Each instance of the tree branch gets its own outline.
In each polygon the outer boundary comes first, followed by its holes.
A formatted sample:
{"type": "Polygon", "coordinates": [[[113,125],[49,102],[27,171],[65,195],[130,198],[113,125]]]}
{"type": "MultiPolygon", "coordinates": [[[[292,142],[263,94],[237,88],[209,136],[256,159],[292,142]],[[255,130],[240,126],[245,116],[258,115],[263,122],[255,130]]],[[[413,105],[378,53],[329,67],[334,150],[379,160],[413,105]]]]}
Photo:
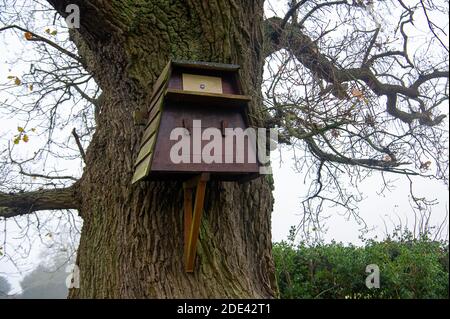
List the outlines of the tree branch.
{"type": "Polygon", "coordinates": [[[420,97],[419,86],[432,79],[443,78],[449,78],[449,72],[437,70],[429,74],[420,75],[410,87],[396,84],[382,83],[368,66],[344,69],[339,67],[332,61],[320,52],[318,45],[297,26],[293,25],[283,26],[284,21],[280,18],[274,17],[265,21],[265,27],[266,37],[270,44],[267,47],[266,54],[271,54],[281,49],[285,49],[289,51],[299,60],[302,65],[313,73],[318,78],[332,84],[338,98],[348,98],[343,83],[358,80],[363,82],[378,96],[386,96],[389,100],[387,107],[387,112],[391,115],[404,122],[409,124],[414,120],[420,120],[420,124],[431,126],[440,124],[446,116],[440,116],[433,120],[428,113],[409,113],[398,110],[391,102],[398,100],[393,96],[402,95],[411,99],[417,99],[420,97]]]}
{"type": "Polygon", "coordinates": [[[297,3],[293,2],[291,7],[285,16],[281,25],[281,28],[284,28],[288,22],[291,17],[295,16],[296,11],[305,3],[309,0],[303,0],[297,3]]]}
{"type": "MultiPolygon", "coordinates": [[[[426,8],[424,3],[423,0],[420,0],[420,3],[427,21],[429,28],[433,34],[434,36],[439,42],[444,49],[448,52],[449,52],[449,48],[444,43],[436,33],[434,24],[431,20],[429,16],[428,11],[426,8]]],[[[443,31],[442,29],[441,31],[443,31]]],[[[444,33],[445,35],[445,32],[444,33]]]]}
{"type": "Polygon", "coordinates": [[[381,29],[381,27],[379,27],[375,29],[374,35],[373,35],[367,50],[366,51],[365,55],[363,59],[362,66],[366,65],[366,63],[368,60],[370,54],[376,42],[378,36],[381,29]]]}
{"type": "Polygon", "coordinates": [[[78,148],[80,152],[82,158],[85,164],[86,162],[86,155],[81,142],[79,135],[77,133],[75,128],[73,128],[72,133],[72,134],[74,137],[78,148]]]}
{"type": "Polygon", "coordinates": [[[77,195],[77,189],[76,184],[67,188],[44,190],[40,190],[32,192],[14,193],[4,193],[0,192],[0,217],[7,218],[29,214],[37,211],[48,210],[73,209],[79,209],[79,199],[77,195]]]}
{"type": "Polygon", "coordinates": [[[369,158],[364,158],[356,159],[347,157],[341,154],[335,149],[331,147],[331,144],[327,143],[330,148],[335,152],[335,154],[329,153],[324,151],[317,145],[312,137],[310,137],[305,139],[306,142],[311,152],[321,161],[327,161],[342,164],[354,166],[359,166],[363,167],[382,171],[386,171],[399,174],[414,175],[418,175],[418,173],[405,169],[397,168],[408,163],[401,163],[394,161],[390,161],[380,160],[369,158]]]}
{"type": "Polygon", "coordinates": [[[12,25],[1,28],[0,27],[0,32],[10,29],[16,29],[21,31],[25,33],[28,33],[33,37],[27,41],[29,41],[42,42],[47,44],[62,53],[70,57],[83,65],[83,61],[80,57],[73,53],[65,49],[53,42],[28,30],[19,26],[15,25],[12,25]]]}
{"type": "Polygon", "coordinates": [[[319,4],[310,10],[302,19],[298,24],[300,25],[298,26],[303,26],[303,25],[309,17],[311,17],[314,12],[324,7],[336,5],[344,5],[342,4],[348,5],[348,4],[347,0],[343,0],[339,1],[330,1],[319,4]]]}

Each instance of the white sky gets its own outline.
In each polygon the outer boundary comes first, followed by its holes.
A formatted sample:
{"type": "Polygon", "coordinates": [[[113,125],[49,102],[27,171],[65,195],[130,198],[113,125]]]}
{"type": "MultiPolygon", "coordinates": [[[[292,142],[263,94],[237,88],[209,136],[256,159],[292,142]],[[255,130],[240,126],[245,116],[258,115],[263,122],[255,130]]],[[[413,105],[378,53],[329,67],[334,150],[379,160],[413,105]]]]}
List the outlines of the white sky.
{"type": "MultiPolygon", "coordinates": [[[[396,180],[395,189],[382,195],[378,195],[382,187],[382,180],[378,173],[368,178],[361,184],[360,189],[363,193],[365,199],[359,204],[360,216],[367,224],[369,229],[373,229],[367,236],[372,237],[376,236],[381,239],[386,235],[386,225],[388,234],[392,234],[394,227],[401,224],[412,229],[414,224],[414,213],[410,205],[409,196],[409,183],[405,177],[392,175],[391,178],[396,180]]],[[[273,154],[274,162],[273,167],[275,183],[275,189],[274,193],[275,201],[274,211],[272,217],[272,229],[273,241],[286,240],[290,227],[299,223],[302,211],[301,202],[307,192],[308,181],[305,183],[303,174],[295,172],[291,152],[283,152],[283,166],[277,165],[279,154],[273,154]]],[[[330,216],[325,225],[328,230],[324,238],[328,242],[334,239],[339,242],[361,244],[359,226],[355,220],[342,215],[344,211],[327,205],[324,216],[330,216]]],[[[420,197],[437,200],[437,204],[433,208],[430,220],[430,225],[440,225],[448,215],[448,208],[449,196],[447,187],[440,182],[423,179],[415,179],[416,194],[420,197]]],[[[448,228],[443,234],[443,238],[448,238],[448,228]]]]}
{"type": "MultiPolygon", "coordinates": [[[[374,229],[370,232],[370,237],[377,236],[381,238],[385,236],[385,224],[389,234],[394,226],[400,223],[407,225],[411,228],[414,223],[414,214],[409,201],[409,185],[405,177],[397,176],[391,176],[392,179],[396,179],[396,189],[381,196],[377,195],[381,188],[382,182],[378,173],[367,179],[360,187],[364,194],[365,198],[360,204],[360,215],[366,222],[369,227],[374,229]]],[[[284,150],[281,154],[283,161],[280,166],[280,156],[277,151],[272,154],[275,185],[274,197],[275,203],[272,219],[272,229],[273,241],[285,240],[289,232],[290,227],[299,224],[301,212],[302,214],[301,201],[306,194],[309,180],[304,181],[304,174],[296,173],[293,168],[292,152],[284,150]]],[[[327,207],[324,214],[330,216],[326,223],[327,232],[325,236],[326,241],[334,240],[348,243],[361,244],[359,228],[354,219],[347,220],[342,211],[332,207],[327,207]]],[[[439,225],[448,215],[448,204],[449,200],[447,187],[439,182],[423,179],[415,181],[416,190],[419,195],[437,199],[437,203],[433,210],[430,224],[439,225]]],[[[10,261],[0,258],[0,275],[7,275],[13,285],[15,293],[19,291],[19,281],[23,274],[30,270],[39,258],[40,252],[46,249],[44,244],[37,240],[33,244],[30,256],[20,261],[19,268],[24,272],[19,274],[10,261]]],[[[0,140],[12,140],[17,126],[21,124],[18,120],[0,118],[0,140]]],[[[5,62],[15,51],[2,45],[0,49],[0,82],[4,82],[7,76],[11,74],[10,67],[5,62]]],[[[17,228],[12,223],[8,223],[8,240],[17,240],[18,235],[17,228]]],[[[285,0],[273,0],[269,3],[278,10],[284,11],[285,0]]],[[[9,40],[17,47],[23,46],[25,41],[19,41],[12,35],[9,40]]],[[[20,73],[22,66],[17,66],[14,72],[20,73]]],[[[80,168],[78,164],[73,169],[79,172],[80,168]]],[[[448,227],[443,237],[448,238],[448,227]]],[[[32,49],[32,45],[28,43],[28,48],[32,49]]],[[[4,99],[0,91],[0,100],[4,99]]],[[[274,14],[268,13],[268,17],[274,14]]]]}

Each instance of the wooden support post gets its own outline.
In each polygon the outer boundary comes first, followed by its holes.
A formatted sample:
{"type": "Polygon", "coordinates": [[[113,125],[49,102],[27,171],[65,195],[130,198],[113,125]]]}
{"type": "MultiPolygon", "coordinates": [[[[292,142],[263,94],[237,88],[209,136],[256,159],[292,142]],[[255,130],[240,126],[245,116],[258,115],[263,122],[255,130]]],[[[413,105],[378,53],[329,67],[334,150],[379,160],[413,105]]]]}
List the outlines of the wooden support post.
{"type": "Polygon", "coordinates": [[[193,196],[192,195],[193,188],[189,187],[186,187],[186,185],[184,185],[184,244],[184,260],[187,260],[187,245],[189,238],[189,234],[192,221],[192,208],[193,202],[192,203],[193,196]]]}
{"type": "Polygon", "coordinates": [[[185,268],[186,272],[193,272],[197,246],[201,223],[201,219],[203,212],[205,194],[207,181],[209,180],[209,174],[203,173],[198,177],[196,177],[196,192],[194,209],[192,213],[192,191],[195,184],[191,181],[186,182],[184,185],[184,198],[185,202],[184,205],[185,215],[184,219],[185,223],[185,247],[184,251],[185,257],[185,268]]]}

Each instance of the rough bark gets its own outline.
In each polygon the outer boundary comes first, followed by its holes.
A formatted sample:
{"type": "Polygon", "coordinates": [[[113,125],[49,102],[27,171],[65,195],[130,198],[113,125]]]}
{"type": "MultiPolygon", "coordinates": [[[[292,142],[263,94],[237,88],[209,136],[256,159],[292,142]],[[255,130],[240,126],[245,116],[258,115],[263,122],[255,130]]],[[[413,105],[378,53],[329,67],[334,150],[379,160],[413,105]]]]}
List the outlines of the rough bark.
{"type": "MultiPolygon", "coordinates": [[[[135,186],[131,185],[134,161],[137,155],[142,129],[133,125],[132,111],[138,108],[145,108],[154,82],[169,58],[196,60],[240,64],[246,93],[255,97],[250,109],[254,125],[261,123],[258,116],[264,59],[262,45],[263,0],[241,1],[228,0],[214,1],[190,0],[186,1],[70,1],[80,5],[82,25],[72,36],[87,67],[95,77],[103,92],[97,111],[97,129],[92,142],[86,153],[86,167],[79,186],[81,202],[80,213],[84,221],[77,260],[80,271],[81,288],[70,291],[70,298],[260,298],[275,297],[277,292],[271,250],[271,214],[273,203],[270,185],[264,177],[246,184],[211,182],[208,186],[195,270],[193,274],[185,273],[183,261],[183,207],[182,184],[178,182],[142,182],[135,186]]],[[[65,1],[50,1],[63,16],[65,1]]]]}

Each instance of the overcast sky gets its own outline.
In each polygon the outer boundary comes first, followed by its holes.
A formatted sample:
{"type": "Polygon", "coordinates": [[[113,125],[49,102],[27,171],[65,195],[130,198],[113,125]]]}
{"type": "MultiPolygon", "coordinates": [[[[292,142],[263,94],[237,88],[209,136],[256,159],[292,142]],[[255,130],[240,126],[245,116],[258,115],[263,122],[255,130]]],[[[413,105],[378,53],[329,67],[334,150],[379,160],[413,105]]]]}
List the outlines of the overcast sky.
{"type": "MultiPolygon", "coordinates": [[[[409,180],[403,176],[395,175],[386,175],[395,187],[381,195],[379,194],[383,188],[383,182],[380,174],[376,173],[359,185],[365,199],[358,205],[361,218],[367,223],[367,228],[372,229],[366,236],[382,238],[397,226],[401,225],[406,226],[410,229],[414,229],[414,222],[417,217],[411,206],[411,200],[409,192],[409,180]]],[[[275,204],[272,221],[272,232],[274,241],[285,240],[291,226],[298,224],[302,213],[301,201],[306,197],[309,180],[304,178],[306,172],[296,172],[294,168],[293,153],[284,147],[282,152],[276,152],[272,153],[275,184],[275,204]]],[[[360,227],[354,218],[349,218],[342,209],[327,206],[324,216],[329,216],[325,223],[327,231],[324,237],[326,241],[336,240],[348,243],[361,244],[360,235],[360,227]]],[[[416,197],[425,197],[430,200],[436,198],[436,204],[433,208],[430,220],[431,225],[440,225],[448,219],[448,206],[449,198],[448,187],[441,182],[420,178],[413,178],[416,197]]],[[[429,33],[425,19],[419,12],[415,17],[415,28],[407,29],[412,38],[409,42],[410,53],[424,44],[424,35],[429,33]]],[[[276,16],[284,16],[287,11],[286,0],[270,0],[265,3],[265,9],[267,17],[276,16]]],[[[388,17],[383,15],[384,10],[379,10],[375,7],[373,17],[381,24],[383,30],[389,24],[388,17]]],[[[446,21],[439,21],[447,32],[446,42],[448,43],[448,15],[446,21]]],[[[448,239],[448,223],[441,237],[448,239]]],[[[448,116],[448,103],[443,107],[448,116]]]]}

